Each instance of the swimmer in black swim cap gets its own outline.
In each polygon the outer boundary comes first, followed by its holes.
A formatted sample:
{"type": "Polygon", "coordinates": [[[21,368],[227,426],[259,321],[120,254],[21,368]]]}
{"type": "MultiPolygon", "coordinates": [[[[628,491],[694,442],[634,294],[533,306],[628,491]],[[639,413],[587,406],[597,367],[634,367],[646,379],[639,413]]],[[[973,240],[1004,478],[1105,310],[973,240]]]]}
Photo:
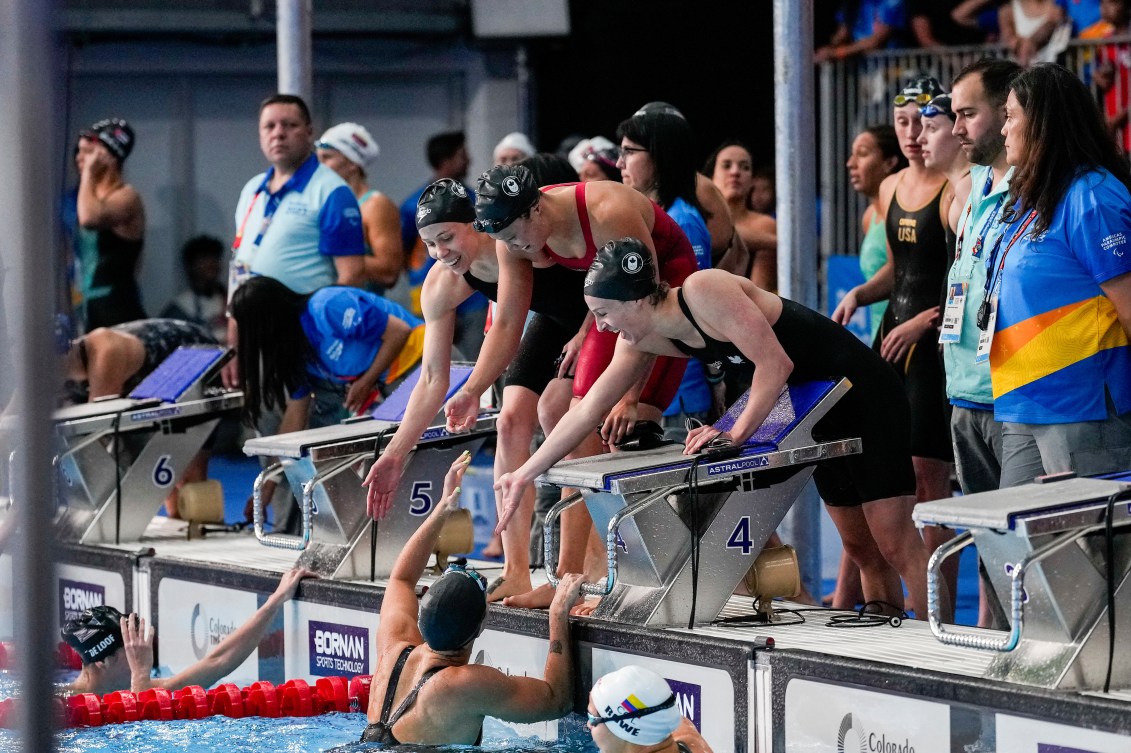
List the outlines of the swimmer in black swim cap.
{"type": "Polygon", "coordinates": [[[124,646],[120,625],[123,615],[114,607],[99,605],[84,610],[79,616],[69,620],[61,630],[61,636],[79,655],[84,665],[105,661],[124,646]]]}
{"type": "Polygon", "coordinates": [[[648,297],[657,291],[658,283],[653,255],[639,239],[627,237],[606,244],[599,250],[586,275],[583,294],[590,297],[622,301],[635,301],[648,297]]]}
{"type": "Polygon", "coordinates": [[[498,233],[526,214],[537,204],[541,194],[531,171],[520,165],[496,165],[481,175],[477,184],[475,207],[476,219],[473,224],[477,231],[492,234],[498,233]]]}
{"type": "Polygon", "coordinates": [[[568,620],[569,610],[579,596],[581,575],[563,575],[549,613],[549,648],[543,678],[509,676],[493,668],[481,657],[472,663],[473,641],[482,629],[487,613],[485,580],[477,573],[459,566],[449,568],[418,601],[415,590],[449,515],[459,508],[460,484],[471,457],[466,452],[454,461],[444,480],[443,492],[429,515],[399,553],[383,595],[368,713],[368,723],[360,740],[385,744],[471,745],[480,743],[483,719],[489,715],[503,720],[531,722],[558,718],[572,709],[572,671],[568,620]],[[441,681],[432,681],[436,674],[442,674],[441,681]]]}
{"type": "Polygon", "coordinates": [[[445,178],[433,183],[426,187],[417,203],[416,226],[418,230],[430,225],[443,222],[470,223],[476,219],[475,209],[464,185],[453,179],[445,178]]]}

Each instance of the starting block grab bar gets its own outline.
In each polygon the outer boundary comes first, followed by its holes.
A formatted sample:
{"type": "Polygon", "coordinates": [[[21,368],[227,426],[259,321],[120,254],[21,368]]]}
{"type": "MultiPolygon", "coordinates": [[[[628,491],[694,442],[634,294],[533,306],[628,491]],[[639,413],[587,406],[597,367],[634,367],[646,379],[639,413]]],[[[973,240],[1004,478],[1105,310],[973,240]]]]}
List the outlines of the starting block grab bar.
{"type": "Polygon", "coordinates": [[[264,532],[265,514],[265,504],[262,498],[262,486],[266,481],[276,478],[284,472],[284,466],[282,462],[273,463],[259,473],[253,485],[253,515],[254,531],[257,539],[261,544],[272,547],[301,551],[308,547],[313,536],[314,494],[317,487],[356,463],[361,458],[355,457],[348,457],[326,468],[319,469],[313,477],[303,483],[301,504],[302,526],[301,534],[294,536],[279,534],[268,534],[264,532]]]}

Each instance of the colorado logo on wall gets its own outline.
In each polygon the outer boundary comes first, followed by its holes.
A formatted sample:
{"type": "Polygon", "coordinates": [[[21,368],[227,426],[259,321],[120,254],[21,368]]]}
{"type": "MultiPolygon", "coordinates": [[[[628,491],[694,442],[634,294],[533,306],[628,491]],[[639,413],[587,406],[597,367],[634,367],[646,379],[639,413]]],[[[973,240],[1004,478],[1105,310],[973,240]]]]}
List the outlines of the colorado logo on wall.
{"type": "MultiPolygon", "coordinates": [[[[157,648],[161,665],[174,673],[181,671],[209,654],[222,641],[252,617],[259,606],[257,593],[162,577],[158,586],[157,614],[161,627],[157,634],[157,648]]],[[[243,685],[260,679],[257,648],[222,681],[243,685]]]]}
{"type": "Polygon", "coordinates": [[[950,709],[948,705],[803,679],[792,679],[787,686],[785,702],[785,750],[790,751],[835,751],[839,753],[951,753],[950,709]]]}
{"type": "Polygon", "coordinates": [[[309,671],[311,675],[324,676],[350,676],[370,673],[369,664],[369,628],[349,625],[311,620],[308,624],[309,658],[309,671]]]}

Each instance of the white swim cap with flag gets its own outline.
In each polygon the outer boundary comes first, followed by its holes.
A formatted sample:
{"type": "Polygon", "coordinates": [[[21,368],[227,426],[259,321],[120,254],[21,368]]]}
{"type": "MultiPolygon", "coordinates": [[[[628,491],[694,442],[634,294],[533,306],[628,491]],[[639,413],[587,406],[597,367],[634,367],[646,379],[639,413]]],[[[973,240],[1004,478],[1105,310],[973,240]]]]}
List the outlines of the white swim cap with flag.
{"type": "Polygon", "coordinates": [[[675,696],[665,679],[653,672],[635,665],[630,665],[605,675],[594,684],[590,697],[603,723],[620,739],[639,745],[653,745],[661,742],[673,733],[681,723],[682,716],[675,704],[675,696]]]}
{"type": "Polygon", "coordinates": [[[379,154],[379,147],[377,143],[365,128],[358,124],[350,122],[344,122],[328,129],[316,143],[316,147],[333,149],[339,152],[349,160],[363,169],[367,169],[379,154]]]}
{"type": "Polygon", "coordinates": [[[500,140],[493,150],[493,158],[497,163],[500,153],[505,149],[514,149],[522,153],[526,157],[532,156],[537,152],[530,140],[524,133],[518,131],[509,133],[500,140]]]}

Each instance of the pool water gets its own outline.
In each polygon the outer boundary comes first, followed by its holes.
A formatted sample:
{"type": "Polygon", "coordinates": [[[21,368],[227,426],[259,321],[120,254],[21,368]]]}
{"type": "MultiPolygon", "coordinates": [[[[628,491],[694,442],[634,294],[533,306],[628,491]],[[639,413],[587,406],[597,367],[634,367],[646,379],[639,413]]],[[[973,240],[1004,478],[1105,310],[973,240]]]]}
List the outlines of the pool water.
{"type": "MultiPolygon", "coordinates": [[[[199,753],[206,751],[222,751],[226,753],[311,753],[318,751],[344,753],[380,749],[378,745],[358,743],[365,721],[364,714],[333,714],[303,718],[259,718],[232,719],[220,716],[197,720],[153,721],[62,730],[57,735],[57,750],[61,753],[199,753]]],[[[562,739],[555,743],[517,736],[512,728],[494,719],[486,719],[484,727],[483,749],[521,753],[597,753],[582,716],[573,713],[560,724],[562,739]]],[[[20,740],[13,730],[0,730],[0,753],[22,753],[20,740]]],[[[0,698],[15,696],[18,685],[10,674],[0,671],[0,698]]],[[[463,750],[461,746],[451,746],[452,751],[463,750]]]]}

